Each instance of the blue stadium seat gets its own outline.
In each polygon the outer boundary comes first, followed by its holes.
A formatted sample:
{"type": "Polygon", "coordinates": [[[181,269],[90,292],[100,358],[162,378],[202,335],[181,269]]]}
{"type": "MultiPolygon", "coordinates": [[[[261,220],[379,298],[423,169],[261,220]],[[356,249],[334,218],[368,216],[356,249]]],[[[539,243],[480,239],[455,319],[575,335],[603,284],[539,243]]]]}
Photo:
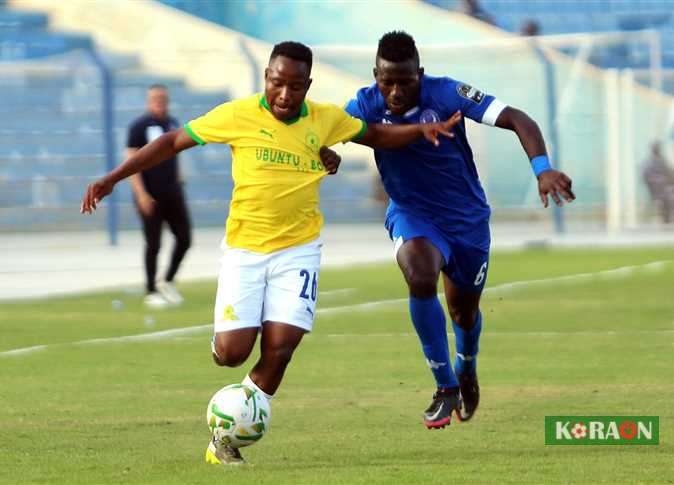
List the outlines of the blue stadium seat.
{"type": "MultiPolygon", "coordinates": [[[[498,26],[517,33],[523,22],[528,19],[539,21],[542,34],[549,34],[583,32],[599,32],[620,30],[631,31],[646,29],[657,29],[662,35],[663,66],[674,67],[674,1],[670,0],[480,0],[482,7],[493,16],[498,26]]],[[[649,62],[647,45],[633,45],[596,50],[591,57],[591,61],[602,67],[625,68],[646,68],[649,62]]],[[[671,86],[667,85],[667,91],[673,93],[671,86]]],[[[434,4],[439,5],[443,2],[433,0],[434,4]]]]}
{"type": "Polygon", "coordinates": [[[631,31],[636,30],[640,30],[652,28],[657,28],[668,24],[672,18],[672,11],[665,11],[659,12],[655,11],[653,12],[639,12],[621,13],[616,15],[617,22],[621,30],[631,31]]]}
{"type": "Polygon", "coordinates": [[[93,44],[90,37],[71,34],[59,34],[37,31],[12,30],[4,31],[0,31],[0,42],[3,46],[0,57],[0,61],[9,61],[40,58],[64,53],[76,49],[91,49],[93,44]]]}
{"type": "MultiPolygon", "coordinates": [[[[0,61],[9,62],[33,58],[36,68],[22,72],[18,69],[10,70],[0,76],[0,204],[3,209],[0,222],[4,228],[67,227],[80,227],[80,220],[71,208],[77,206],[86,183],[104,172],[106,164],[103,127],[102,94],[99,75],[95,69],[79,69],[92,64],[85,50],[93,48],[89,36],[70,35],[48,31],[48,16],[40,13],[28,13],[5,9],[6,0],[0,0],[0,42],[3,46],[0,61]],[[52,66],[63,66],[63,70],[52,70],[52,66]],[[26,217],[28,207],[31,216],[26,217]]],[[[144,70],[136,56],[103,52],[102,57],[114,73],[114,138],[117,162],[123,158],[128,124],[143,113],[147,86],[158,83],[166,85],[170,90],[172,112],[182,123],[230,99],[227,92],[194,92],[186,85],[183,79],[159,76],[144,70]]],[[[182,154],[183,172],[188,179],[187,190],[192,201],[205,201],[193,210],[194,219],[200,223],[223,225],[225,221],[228,199],[232,187],[231,166],[231,152],[226,146],[206,146],[182,154]]],[[[118,193],[123,204],[122,217],[137,224],[130,202],[129,184],[121,184],[118,193]]]]}
{"type": "Polygon", "coordinates": [[[40,29],[46,29],[48,25],[48,17],[46,14],[30,12],[24,12],[12,10],[6,10],[0,9],[0,33],[3,33],[11,31],[28,31],[40,29]]]}

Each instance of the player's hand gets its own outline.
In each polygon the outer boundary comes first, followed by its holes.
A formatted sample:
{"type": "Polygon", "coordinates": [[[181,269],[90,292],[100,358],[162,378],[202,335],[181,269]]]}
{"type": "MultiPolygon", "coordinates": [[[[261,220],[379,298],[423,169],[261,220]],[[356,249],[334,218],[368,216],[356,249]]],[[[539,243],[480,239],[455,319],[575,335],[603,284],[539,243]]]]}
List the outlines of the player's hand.
{"type": "Polygon", "coordinates": [[[549,203],[548,196],[551,196],[555,203],[560,207],[564,205],[563,198],[567,202],[572,202],[576,197],[572,190],[572,180],[564,173],[553,169],[542,172],[538,177],[538,183],[539,195],[544,206],[547,208],[549,203]]]}
{"type": "Polygon", "coordinates": [[[450,138],[454,138],[454,134],[450,132],[458,122],[459,123],[462,117],[461,112],[457,110],[450,118],[443,122],[429,123],[425,123],[420,125],[425,138],[436,146],[439,146],[438,136],[443,135],[450,138]]]}
{"type": "Polygon", "coordinates": [[[138,207],[142,215],[146,217],[150,217],[154,212],[156,207],[156,203],[155,199],[148,194],[144,194],[137,198],[138,207]]]}
{"type": "Polygon", "coordinates": [[[340,165],[342,159],[340,155],[326,146],[322,146],[319,151],[321,162],[329,174],[336,174],[340,165]]]}
{"type": "Polygon", "coordinates": [[[81,214],[88,213],[90,214],[97,209],[97,204],[106,196],[112,192],[114,184],[104,177],[103,177],[88,186],[82,201],[80,210],[81,214]]]}

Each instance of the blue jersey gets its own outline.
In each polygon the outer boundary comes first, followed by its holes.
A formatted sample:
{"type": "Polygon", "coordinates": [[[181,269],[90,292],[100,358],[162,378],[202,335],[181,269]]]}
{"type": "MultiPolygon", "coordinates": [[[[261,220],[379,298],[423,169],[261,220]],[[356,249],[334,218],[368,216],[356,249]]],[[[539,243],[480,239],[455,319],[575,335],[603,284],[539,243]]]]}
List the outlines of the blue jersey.
{"type": "MultiPolygon", "coordinates": [[[[441,136],[439,148],[424,139],[402,148],[394,150],[375,150],[375,158],[385,189],[391,200],[391,207],[423,216],[444,227],[445,231],[456,232],[467,230],[489,220],[490,211],[484,191],[480,183],[471,148],[467,140],[464,119],[452,130],[456,136],[452,139],[441,136]]],[[[356,98],[349,101],[345,109],[353,116],[371,123],[405,124],[444,121],[459,109],[464,117],[493,125],[498,115],[505,106],[493,97],[461,82],[445,77],[433,77],[425,75],[421,78],[419,104],[402,116],[394,116],[387,110],[384,99],[376,85],[360,89],[356,98]]]]}

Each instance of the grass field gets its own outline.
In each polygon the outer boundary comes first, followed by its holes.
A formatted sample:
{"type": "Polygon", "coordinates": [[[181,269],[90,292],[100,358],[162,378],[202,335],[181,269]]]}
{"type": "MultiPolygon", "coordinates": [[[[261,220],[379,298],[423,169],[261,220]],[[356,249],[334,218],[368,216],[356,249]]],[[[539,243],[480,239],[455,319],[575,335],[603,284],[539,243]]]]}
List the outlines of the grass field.
{"type": "Polygon", "coordinates": [[[141,296],[120,290],[83,296],[0,305],[0,352],[44,344],[48,347],[25,353],[0,354],[0,483],[345,483],[674,483],[674,248],[662,249],[534,251],[494,254],[482,307],[485,318],[479,366],[483,402],[474,420],[431,432],[422,427],[420,413],[428,404],[434,386],[408,318],[404,284],[394,264],[323,271],[320,284],[319,312],[314,331],[301,345],[273,404],[272,431],[258,444],[243,451],[253,466],[230,469],[205,465],[203,455],[209,435],[205,420],[205,405],[220,386],[241,380],[252,361],[240,369],[219,369],[210,361],[209,334],[215,281],[181,285],[188,302],[179,309],[150,313],[140,305],[141,296]],[[544,416],[577,414],[660,415],[660,446],[544,446],[544,416]],[[201,325],[192,332],[146,340],[86,341],[201,325]],[[113,308],[112,300],[121,300],[123,308],[113,308]],[[391,299],[381,305],[357,305],[391,299]]]}

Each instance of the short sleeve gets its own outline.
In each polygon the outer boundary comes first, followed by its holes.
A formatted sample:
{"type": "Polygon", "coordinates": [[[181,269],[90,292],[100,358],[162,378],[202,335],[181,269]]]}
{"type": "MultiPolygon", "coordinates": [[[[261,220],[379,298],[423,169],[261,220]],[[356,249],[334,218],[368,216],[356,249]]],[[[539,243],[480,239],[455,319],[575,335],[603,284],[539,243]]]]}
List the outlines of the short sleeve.
{"type": "Polygon", "coordinates": [[[371,108],[372,98],[371,88],[363,88],[358,91],[356,97],[347,102],[344,107],[345,111],[352,116],[370,123],[375,123],[380,121],[373,113],[373,109],[371,108]]]}
{"type": "Polygon", "coordinates": [[[330,106],[329,117],[331,124],[331,129],[324,143],[328,147],[340,142],[356,141],[364,135],[367,129],[367,124],[364,120],[353,117],[345,110],[336,106],[330,106]]]}
{"type": "Polygon", "coordinates": [[[356,118],[363,120],[365,119],[364,111],[361,107],[358,99],[354,98],[345,103],[344,109],[347,113],[356,118]]]}
{"type": "Polygon", "coordinates": [[[130,127],[128,132],[127,143],[127,148],[141,148],[147,144],[144,127],[142,123],[134,122],[130,127]]]}
{"type": "Polygon", "coordinates": [[[494,125],[498,116],[506,105],[491,95],[485,93],[477,88],[465,83],[447,79],[444,85],[444,95],[445,101],[454,106],[454,110],[459,109],[465,117],[469,118],[476,122],[490,125],[494,125]]]}
{"type": "Polygon", "coordinates": [[[228,143],[237,135],[236,128],[235,111],[233,102],[228,102],[220,105],[203,115],[185,124],[184,128],[191,138],[196,142],[201,145],[208,143],[228,143]]]}

